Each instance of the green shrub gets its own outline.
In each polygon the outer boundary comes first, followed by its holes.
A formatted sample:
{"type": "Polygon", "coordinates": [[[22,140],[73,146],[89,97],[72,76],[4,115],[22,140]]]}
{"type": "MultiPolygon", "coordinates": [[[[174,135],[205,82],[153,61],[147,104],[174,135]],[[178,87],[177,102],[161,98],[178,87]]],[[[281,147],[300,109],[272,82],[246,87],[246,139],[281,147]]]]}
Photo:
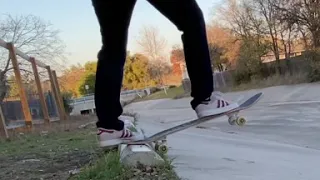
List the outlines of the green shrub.
{"type": "Polygon", "coordinates": [[[236,69],[234,75],[234,79],[236,84],[238,85],[242,83],[247,83],[254,79],[262,77],[268,76],[269,74],[267,69],[260,59],[260,57],[266,53],[267,51],[267,45],[262,43],[258,43],[253,37],[253,39],[249,39],[243,40],[240,47],[240,51],[239,56],[237,60],[236,69]]]}
{"type": "Polygon", "coordinates": [[[309,82],[313,82],[320,81],[320,49],[313,49],[315,50],[311,50],[304,53],[304,57],[309,66],[308,69],[308,76],[309,82]]]}

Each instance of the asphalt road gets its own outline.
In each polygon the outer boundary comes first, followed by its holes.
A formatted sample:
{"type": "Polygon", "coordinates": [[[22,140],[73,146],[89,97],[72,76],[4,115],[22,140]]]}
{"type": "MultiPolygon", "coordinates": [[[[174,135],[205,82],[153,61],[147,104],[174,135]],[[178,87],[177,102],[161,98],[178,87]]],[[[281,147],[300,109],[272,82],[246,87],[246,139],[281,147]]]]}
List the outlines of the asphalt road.
{"type": "MultiPolygon", "coordinates": [[[[320,84],[301,84],[303,85],[273,87],[264,89],[233,93],[228,93],[227,97],[231,99],[236,99],[249,96],[254,93],[260,91],[264,92],[264,98],[256,105],[240,114],[247,119],[247,123],[245,127],[231,126],[227,123],[227,118],[224,117],[202,124],[200,128],[190,128],[172,135],[168,137],[169,148],[169,156],[174,159],[173,163],[178,174],[182,179],[199,180],[206,180],[210,179],[221,180],[227,179],[240,180],[246,180],[250,179],[261,180],[281,180],[285,179],[296,180],[318,180],[320,176],[319,166],[320,162],[320,95],[319,97],[320,84]]],[[[190,98],[175,100],[166,99],[142,102],[131,104],[124,109],[139,113],[139,120],[138,125],[145,130],[146,134],[151,134],[196,118],[196,117],[189,104],[190,98]]]]}

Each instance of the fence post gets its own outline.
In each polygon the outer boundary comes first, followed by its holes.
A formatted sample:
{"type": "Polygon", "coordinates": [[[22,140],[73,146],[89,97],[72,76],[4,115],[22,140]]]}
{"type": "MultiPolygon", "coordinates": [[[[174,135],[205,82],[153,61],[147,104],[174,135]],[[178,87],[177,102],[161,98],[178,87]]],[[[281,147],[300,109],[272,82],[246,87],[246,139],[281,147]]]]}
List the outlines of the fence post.
{"type": "Polygon", "coordinates": [[[3,114],[2,108],[0,105],[0,122],[1,120],[0,125],[0,135],[3,136],[4,136],[8,139],[9,137],[6,126],[5,119],[4,115],[3,114]]]}
{"type": "Polygon", "coordinates": [[[32,125],[32,117],[30,111],[29,105],[28,103],[26,94],[23,87],[22,80],[19,67],[19,64],[17,60],[15,49],[14,45],[11,43],[7,43],[13,68],[17,85],[18,87],[21,101],[22,109],[23,111],[26,124],[26,126],[31,127],[32,125]]]}
{"type": "Polygon", "coordinates": [[[58,81],[57,77],[56,72],[54,69],[52,72],[54,82],[55,82],[57,90],[57,94],[59,98],[62,110],[63,116],[64,116],[64,120],[67,120],[67,116],[65,110],[64,104],[63,101],[63,97],[62,97],[58,81]]]}
{"type": "Polygon", "coordinates": [[[39,96],[40,103],[42,110],[42,111],[44,118],[44,122],[48,124],[50,123],[50,120],[47,106],[45,100],[44,94],[42,88],[39,75],[37,66],[34,58],[32,56],[30,59],[31,62],[34,75],[37,88],[37,89],[39,96]]]}
{"type": "Polygon", "coordinates": [[[53,74],[51,70],[50,66],[47,66],[47,70],[49,75],[51,86],[52,91],[54,96],[58,111],[60,120],[64,120],[64,115],[63,115],[61,106],[59,98],[57,93],[57,89],[54,81],[53,74]]]}

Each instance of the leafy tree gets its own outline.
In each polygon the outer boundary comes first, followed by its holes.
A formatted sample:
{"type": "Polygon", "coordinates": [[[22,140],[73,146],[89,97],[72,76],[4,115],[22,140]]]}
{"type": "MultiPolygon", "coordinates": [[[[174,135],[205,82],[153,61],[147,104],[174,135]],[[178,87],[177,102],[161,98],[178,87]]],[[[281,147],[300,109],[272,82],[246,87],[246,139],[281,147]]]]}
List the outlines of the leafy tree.
{"type": "Polygon", "coordinates": [[[82,81],[81,81],[85,75],[85,70],[83,66],[79,64],[78,65],[74,65],[69,68],[63,72],[63,74],[59,79],[60,84],[62,91],[70,92],[71,93],[73,97],[79,97],[80,95],[79,87],[80,87],[82,81]]]}
{"type": "MultiPolygon", "coordinates": [[[[124,68],[123,89],[140,89],[145,87],[154,86],[161,81],[156,77],[161,77],[156,73],[160,70],[167,73],[170,72],[170,68],[166,65],[162,65],[156,64],[151,63],[149,59],[145,55],[139,54],[130,55],[129,51],[126,58],[126,62],[124,68]]],[[[81,95],[84,95],[88,93],[94,93],[95,88],[95,84],[97,64],[96,62],[89,62],[84,65],[84,75],[82,78],[78,88],[81,95]],[[89,90],[85,89],[85,85],[89,85],[89,90]]],[[[155,62],[161,62],[160,60],[155,62]]]]}
{"type": "Polygon", "coordinates": [[[237,64],[235,81],[239,84],[243,82],[247,82],[251,80],[252,78],[259,77],[263,76],[263,66],[262,62],[260,58],[262,55],[266,53],[267,49],[267,45],[263,46],[257,46],[254,41],[242,41],[240,49],[239,59],[237,60],[237,64]]]}
{"type": "Polygon", "coordinates": [[[127,58],[125,65],[123,85],[124,90],[125,89],[138,89],[150,86],[155,86],[156,82],[151,76],[150,71],[152,68],[147,57],[141,54],[136,54],[132,56],[128,55],[127,58]]]}
{"type": "Polygon", "coordinates": [[[18,85],[16,83],[15,78],[13,75],[9,77],[8,80],[9,91],[8,95],[11,97],[14,97],[19,96],[19,92],[18,85]]]}
{"type": "Polygon", "coordinates": [[[80,94],[83,95],[94,93],[95,89],[95,84],[96,74],[91,72],[87,74],[84,77],[84,79],[80,85],[79,90],[80,94]],[[90,88],[88,89],[84,88],[87,86],[90,88]]]}
{"type": "Polygon", "coordinates": [[[78,88],[80,94],[83,95],[94,93],[95,89],[95,82],[96,76],[97,62],[93,61],[88,61],[90,62],[85,63],[84,68],[84,74],[81,78],[78,88]],[[86,85],[90,88],[89,89],[85,89],[86,85]]]}
{"type": "Polygon", "coordinates": [[[93,61],[88,61],[90,62],[85,63],[84,68],[86,73],[89,74],[96,73],[97,66],[97,62],[93,61]]]}

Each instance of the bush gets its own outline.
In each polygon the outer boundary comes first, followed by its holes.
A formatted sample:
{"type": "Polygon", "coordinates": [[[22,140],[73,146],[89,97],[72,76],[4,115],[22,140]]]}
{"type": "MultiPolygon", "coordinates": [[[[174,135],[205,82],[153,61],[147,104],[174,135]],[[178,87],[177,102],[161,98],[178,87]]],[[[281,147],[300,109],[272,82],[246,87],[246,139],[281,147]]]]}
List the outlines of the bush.
{"type": "Polygon", "coordinates": [[[242,83],[246,83],[251,81],[253,79],[261,78],[265,77],[269,75],[267,67],[261,62],[260,57],[264,54],[266,53],[267,47],[266,45],[257,43],[254,39],[252,40],[245,40],[241,43],[240,52],[239,56],[237,60],[236,69],[234,76],[235,83],[238,85],[242,83]]]}
{"type": "Polygon", "coordinates": [[[273,71],[270,69],[258,59],[249,59],[245,60],[239,60],[238,65],[237,63],[236,69],[233,75],[234,77],[235,83],[238,85],[242,83],[247,83],[254,79],[260,79],[265,78],[271,75],[273,71]]]}
{"type": "Polygon", "coordinates": [[[320,81],[320,61],[311,61],[310,64],[310,68],[308,76],[309,81],[312,82],[320,81]]]}
{"type": "Polygon", "coordinates": [[[304,55],[304,57],[308,63],[309,67],[308,68],[308,76],[309,82],[313,82],[320,81],[320,49],[314,49],[316,50],[311,50],[306,52],[304,55]]]}

